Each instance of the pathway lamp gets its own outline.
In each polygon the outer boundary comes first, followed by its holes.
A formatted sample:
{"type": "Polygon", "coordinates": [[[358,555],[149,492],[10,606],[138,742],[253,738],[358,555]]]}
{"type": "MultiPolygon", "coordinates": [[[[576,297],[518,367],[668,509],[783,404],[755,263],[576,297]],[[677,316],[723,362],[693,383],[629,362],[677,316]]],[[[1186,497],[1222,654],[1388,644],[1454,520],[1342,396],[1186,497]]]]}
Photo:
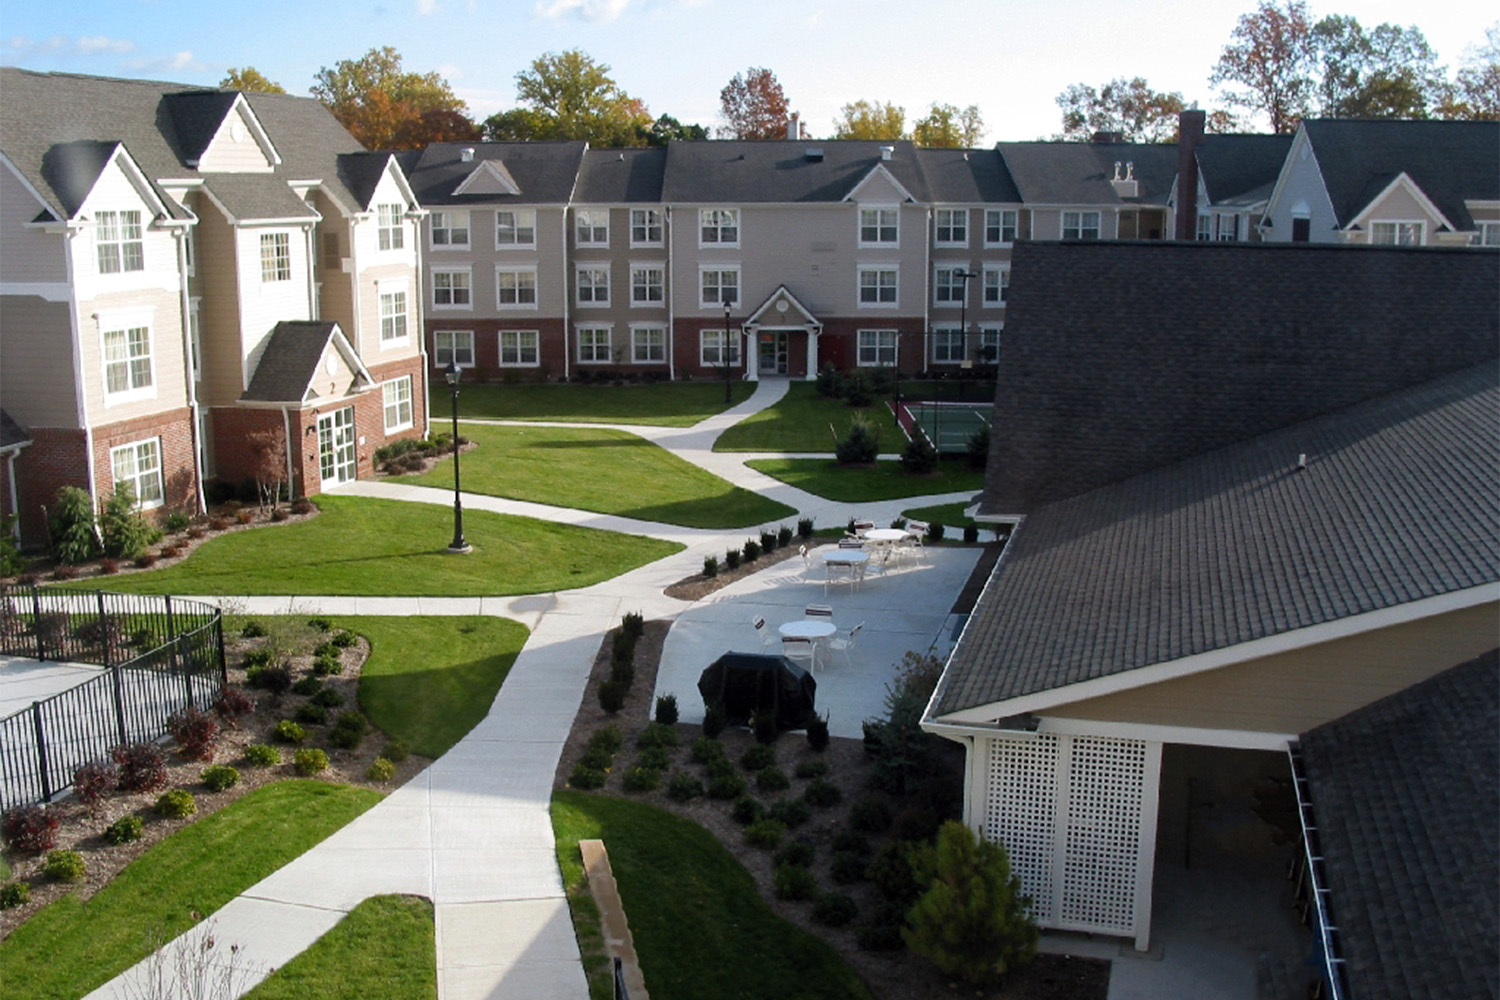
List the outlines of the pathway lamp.
{"type": "Polygon", "coordinates": [[[724,311],[724,332],[721,347],[721,360],[723,364],[725,383],[725,405],[732,403],[732,387],[729,348],[730,340],[730,303],[727,297],[721,299],[724,311]]]}
{"type": "Polygon", "coordinates": [[[456,554],[465,554],[472,551],[472,546],[464,539],[460,481],[460,441],[458,431],[458,400],[461,371],[455,361],[451,361],[444,371],[444,377],[450,389],[452,409],[452,432],[454,467],[454,535],[447,551],[456,554]]]}

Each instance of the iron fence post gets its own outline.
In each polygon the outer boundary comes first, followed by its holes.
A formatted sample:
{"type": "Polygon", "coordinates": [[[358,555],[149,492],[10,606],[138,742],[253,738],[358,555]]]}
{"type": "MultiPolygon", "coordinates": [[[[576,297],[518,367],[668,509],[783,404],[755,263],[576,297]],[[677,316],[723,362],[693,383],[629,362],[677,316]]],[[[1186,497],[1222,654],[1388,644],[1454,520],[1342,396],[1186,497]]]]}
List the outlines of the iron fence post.
{"type": "Polygon", "coordinates": [[[227,659],[222,622],[223,616],[222,609],[215,608],[214,623],[221,681],[221,688],[227,685],[227,659]]]}
{"type": "Polygon", "coordinates": [[[40,782],[42,791],[43,801],[51,800],[52,794],[48,769],[45,739],[45,731],[43,726],[40,702],[33,702],[33,719],[37,753],[37,758],[40,782]]]}
{"type": "Polygon", "coordinates": [[[164,595],[165,610],[167,627],[169,655],[172,668],[176,669],[178,665],[177,644],[177,635],[175,627],[171,596],[164,595]]]}
{"type": "Polygon", "coordinates": [[[34,585],[32,591],[33,615],[33,629],[37,646],[38,660],[45,660],[46,656],[41,619],[41,605],[39,591],[34,585]]]}
{"type": "Polygon", "coordinates": [[[105,595],[103,591],[97,591],[98,622],[103,646],[103,666],[108,669],[111,665],[111,646],[110,635],[111,631],[110,624],[106,617],[105,606],[105,595]]]}
{"type": "Polygon", "coordinates": [[[123,745],[129,742],[123,702],[123,684],[122,671],[119,665],[114,665],[110,667],[112,678],[113,699],[119,738],[118,743],[123,745]]]}

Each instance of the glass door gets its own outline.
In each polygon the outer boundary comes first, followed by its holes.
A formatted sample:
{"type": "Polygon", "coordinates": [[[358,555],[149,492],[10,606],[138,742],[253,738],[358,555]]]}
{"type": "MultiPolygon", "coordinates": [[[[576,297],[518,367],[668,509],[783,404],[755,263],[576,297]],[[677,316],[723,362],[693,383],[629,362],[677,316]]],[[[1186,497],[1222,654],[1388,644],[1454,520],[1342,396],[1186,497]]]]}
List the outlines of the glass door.
{"type": "Polygon", "coordinates": [[[321,483],[324,490],[356,478],[355,424],[353,407],[346,407],[318,417],[319,466],[321,483]]]}
{"type": "Polygon", "coordinates": [[[766,331],[758,334],[758,370],[761,375],[785,375],[788,370],[787,351],[788,335],[786,331],[766,331]]]}

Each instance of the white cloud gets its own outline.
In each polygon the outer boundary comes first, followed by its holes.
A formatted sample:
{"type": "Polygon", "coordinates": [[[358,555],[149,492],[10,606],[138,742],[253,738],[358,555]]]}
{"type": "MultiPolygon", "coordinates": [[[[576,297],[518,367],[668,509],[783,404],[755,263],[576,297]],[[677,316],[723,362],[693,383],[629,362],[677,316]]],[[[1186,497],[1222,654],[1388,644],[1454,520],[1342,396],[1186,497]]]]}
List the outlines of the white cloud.
{"type": "Polygon", "coordinates": [[[168,72],[176,73],[184,71],[202,72],[209,71],[211,67],[197,59],[191,50],[181,50],[169,56],[154,58],[141,58],[126,60],[123,64],[129,70],[154,74],[168,72]]]}
{"type": "Polygon", "coordinates": [[[419,16],[425,16],[433,14],[437,9],[437,0],[416,0],[416,11],[419,16]]]}
{"type": "Polygon", "coordinates": [[[122,39],[113,39],[103,36],[87,36],[77,39],[77,48],[80,53],[86,55],[98,52],[105,52],[118,54],[133,51],[136,45],[133,41],[122,39]]]}
{"type": "Polygon", "coordinates": [[[464,75],[462,68],[455,64],[446,64],[438,66],[436,71],[440,77],[451,82],[457,80],[461,79],[464,75]]]}
{"type": "Polygon", "coordinates": [[[539,0],[534,9],[534,16],[544,19],[552,19],[573,18],[598,23],[606,23],[617,20],[625,11],[632,0],[539,0]]]}
{"type": "Polygon", "coordinates": [[[35,40],[19,34],[6,40],[4,47],[7,54],[19,58],[34,56],[86,57],[104,54],[124,54],[135,50],[137,44],[127,39],[115,39],[104,36],[84,36],[74,39],[63,36],[53,36],[45,40],[35,40]]]}

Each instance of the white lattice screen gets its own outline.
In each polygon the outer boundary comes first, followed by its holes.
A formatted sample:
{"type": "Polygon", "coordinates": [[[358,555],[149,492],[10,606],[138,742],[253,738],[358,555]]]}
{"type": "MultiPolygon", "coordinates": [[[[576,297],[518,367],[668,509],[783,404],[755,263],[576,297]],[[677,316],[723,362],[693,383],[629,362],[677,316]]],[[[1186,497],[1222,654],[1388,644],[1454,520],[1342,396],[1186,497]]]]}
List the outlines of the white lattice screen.
{"type": "Polygon", "coordinates": [[[1004,844],[1025,892],[1034,899],[1034,915],[1043,926],[1137,936],[1137,881],[1141,850],[1153,851],[1155,845],[1142,843],[1144,797],[1156,791],[1146,789],[1148,745],[1139,741],[1041,733],[1029,739],[993,739],[988,761],[983,823],[985,835],[1004,844]]]}

